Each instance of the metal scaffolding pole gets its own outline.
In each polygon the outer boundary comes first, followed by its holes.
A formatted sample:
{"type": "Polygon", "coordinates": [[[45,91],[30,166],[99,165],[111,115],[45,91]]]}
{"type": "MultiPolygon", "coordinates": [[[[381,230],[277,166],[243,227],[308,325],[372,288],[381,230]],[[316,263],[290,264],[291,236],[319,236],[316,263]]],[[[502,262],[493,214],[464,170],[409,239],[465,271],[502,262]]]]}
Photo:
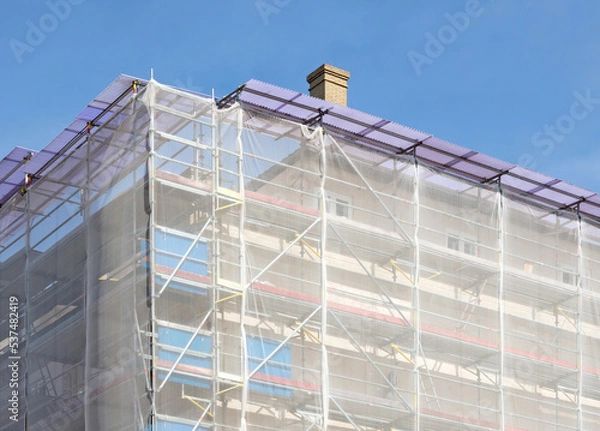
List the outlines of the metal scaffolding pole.
{"type": "MultiPolygon", "coordinates": [[[[84,377],[87,373],[88,365],[87,331],[90,324],[89,320],[90,316],[88,312],[88,301],[91,301],[90,290],[92,288],[91,277],[91,271],[90,250],[92,250],[92,244],[90,232],[91,228],[89,219],[90,209],[90,197],[91,161],[91,146],[93,142],[93,137],[90,133],[86,142],[86,175],[84,196],[82,204],[84,215],[85,248],[86,252],[84,271],[83,300],[83,314],[84,330],[86,334],[86,338],[84,358],[84,377]]],[[[86,427],[88,420],[85,412],[87,403],[84,396],[84,423],[86,427]]],[[[84,395],[88,391],[87,385],[84,384],[84,395]]]]}
{"type": "Polygon", "coordinates": [[[584,271],[582,241],[582,220],[578,203],[577,208],[577,253],[578,251],[577,268],[576,283],[578,297],[577,298],[577,318],[576,322],[577,340],[577,348],[578,354],[577,361],[577,369],[578,373],[577,378],[577,431],[583,431],[583,409],[582,405],[583,391],[583,332],[582,328],[583,300],[583,284],[584,271]]]}
{"type": "Polygon", "coordinates": [[[30,320],[31,308],[30,304],[31,262],[31,230],[32,224],[30,203],[30,192],[26,190],[24,195],[26,219],[26,232],[25,255],[24,289],[25,297],[25,332],[26,336],[24,357],[19,358],[19,362],[24,365],[24,399],[25,403],[24,410],[24,421],[25,429],[28,429],[29,409],[29,383],[30,361],[29,357],[30,339],[33,332],[32,322],[30,320]]]}
{"type": "Polygon", "coordinates": [[[500,266],[498,300],[498,322],[500,331],[499,348],[500,357],[499,366],[499,376],[498,380],[499,394],[500,426],[500,430],[505,430],[505,411],[504,388],[505,336],[504,307],[504,292],[505,250],[504,251],[506,237],[505,230],[505,212],[504,195],[501,184],[501,176],[498,180],[499,203],[498,208],[499,230],[498,234],[499,242],[499,262],[500,266]]]}
{"type": "MultiPolygon", "coordinates": [[[[216,104],[213,93],[211,100],[210,146],[209,146],[211,158],[211,188],[210,192],[211,204],[210,208],[212,253],[210,253],[211,277],[211,305],[213,312],[213,324],[211,336],[213,357],[212,366],[213,375],[212,388],[212,403],[213,409],[216,409],[218,392],[219,392],[218,379],[220,372],[220,327],[217,304],[218,298],[218,283],[220,269],[218,261],[219,257],[219,250],[217,240],[217,213],[216,211],[218,202],[216,194],[217,186],[217,174],[216,130],[215,122],[216,120],[216,104]]],[[[216,414],[214,414],[215,422],[218,420],[216,414]]],[[[193,161],[198,164],[198,160],[193,161]]]]}
{"type": "Polygon", "coordinates": [[[248,298],[247,292],[249,288],[246,284],[247,276],[247,263],[246,248],[244,234],[244,229],[246,213],[246,205],[244,197],[245,191],[244,183],[243,144],[242,138],[243,124],[243,112],[237,103],[235,106],[236,112],[236,123],[237,127],[236,132],[236,145],[238,153],[237,167],[238,169],[238,190],[241,202],[238,226],[239,248],[240,286],[242,286],[242,302],[240,323],[241,327],[241,351],[243,387],[242,390],[243,395],[241,421],[241,429],[246,431],[246,423],[245,412],[248,395],[248,382],[250,378],[248,371],[247,351],[245,325],[245,316],[248,298]]]}
{"type": "Polygon", "coordinates": [[[322,413],[323,411],[322,426],[323,431],[327,431],[328,426],[329,406],[329,370],[327,350],[326,346],[327,340],[327,316],[328,308],[327,304],[328,296],[327,273],[327,219],[326,196],[325,186],[327,175],[327,162],[325,140],[324,131],[321,127],[317,127],[315,132],[319,138],[320,148],[320,155],[322,159],[320,164],[321,168],[320,201],[319,210],[321,219],[320,242],[321,246],[320,251],[320,255],[321,271],[320,275],[321,299],[321,363],[322,413]]]}
{"type": "Polygon", "coordinates": [[[156,373],[157,359],[156,354],[157,350],[156,343],[157,334],[156,327],[156,296],[155,273],[156,269],[155,242],[156,215],[155,176],[155,155],[156,157],[154,134],[156,130],[155,125],[156,82],[152,79],[148,84],[146,92],[148,98],[149,116],[148,147],[147,172],[148,190],[148,208],[149,224],[148,228],[150,260],[150,269],[149,273],[150,279],[150,336],[151,374],[150,381],[151,385],[150,390],[151,413],[150,422],[152,429],[156,429],[156,393],[157,377],[156,373]]]}
{"type": "MultiPolygon", "coordinates": [[[[420,247],[419,232],[421,223],[420,218],[420,173],[419,164],[415,151],[413,160],[414,168],[414,179],[413,183],[414,191],[414,221],[415,225],[413,242],[414,250],[414,269],[413,284],[412,288],[413,292],[413,301],[414,355],[413,367],[414,379],[414,399],[415,431],[421,430],[421,419],[420,384],[421,380],[418,357],[420,353],[422,354],[421,338],[420,305],[419,285],[420,277],[420,247]]],[[[422,361],[427,361],[423,354],[422,361]]]]}

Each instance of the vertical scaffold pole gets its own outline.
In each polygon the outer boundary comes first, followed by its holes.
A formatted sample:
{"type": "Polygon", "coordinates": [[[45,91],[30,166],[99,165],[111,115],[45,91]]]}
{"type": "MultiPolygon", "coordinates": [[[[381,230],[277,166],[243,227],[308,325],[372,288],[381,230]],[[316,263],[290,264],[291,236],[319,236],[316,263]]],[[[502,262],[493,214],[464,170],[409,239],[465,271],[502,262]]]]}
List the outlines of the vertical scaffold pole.
{"type": "Polygon", "coordinates": [[[584,268],[582,242],[583,231],[582,220],[580,212],[580,205],[577,203],[577,240],[578,264],[576,280],[578,297],[577,298],[577,340],[578,362],[577,371],[578,369],[577,382],[577,430],[580,431],[584,430],[583,423],[582,398],[583,396],[583,331],[581,325],[583,309],[583,284],[584,268]]]}
{"type": "Polygon", "coordinates": [[[30,192],[26,191],[24,195],[26,219],[26,233],[25,256],[24,287],[25,299],[24,303],[25,307],[25,332],[26,336],[25,343],[25,351],[24,358],[21,358],[21,363],[24,363],[24,398],[25,402],[24,411],[24,421],[25,429],[28,429],[29,395],[29,383],[30,361],[29,352],[30,338],[32,334],[30,315],[31,310],[30,299],[31,243],[31,233],[32,223],[30,203],[30,192]]]}
{"type": "Polygon", "coordinates": [[[91,135],[88,132],[88,138],[86,144],[86,178],[80,204],[83,211],[83,218],[85,237],[85,248],[86,252],[84,268],[83,302],[84,306],[83,314],[84,318],[84,325],[87,317],[87,298],[89,286],[89,282],[88,278],[89,274],[89,251],[91,248],[89,230],[89,210],[88,206],[90,195],[90,180],[91,174],[90,155],[91,151],[90,147],[93,143],[91,135]]]}
{"type": "Polygon", "coordinates": [[[244,226],[246,210],[246,206],[244,196],[245,190],[244,186],[243,167],[243,145],[242,140],[243,118],[243,112],[241,108],[237,108],[237,136],[236,136],[238,156],[238,185],[240,198],[242,202],[240,210],[239,221],[239,248],[240,284],[242,288],[242,300],[240,324],[242,370],[243,374],[241,431],[245,431],[247,428],[245,416],[246,412],[248,392],[248,368],[245,324],[245,316],[247,304],[246,257],[246,252],[244,234],[244,226]]]}
{"type": "MultiPolygon", "coordinates": [[[[90,264],[90,254],[93,249],[90,234],[91,227],[89,224],[89,207],[90,191],[91,169],[90,159],[91,155],[91,145],[93,143],[89,128],[88,130],[88,138],[86,144],[86,177],[84,189],[82,206],[83,210],[83,218],[85,238],[85,255],[83,287],[83,315],[84,331],[86,335],[86,339],[84,355],[84,377],[85,387],[84,391],[87,392],[87,379],[88,357],[87,339],[89,313],[88,309],[89,305],[88,301],[90,300],[89,294],[92,284],[90,279],[91,275],[90,264]]],[[[87,400],[84,395],[84,415],[85,415],[87,400]]],[[[84,417],[84,422],[87,426],[87,417],[84,417]]]]}
{"type": "Polygon", "coordinates": [[[327,431],[329,410],[329,377],[328,358],[326,345],[327,341],[327,316],[328,312],[327,301],[328,297],[327,274],[326,248],[327,240],[327,223],[326,192],[325,188],[326,180],[327,162],[325,141],[327,137],[321,123],[317,131],[321,148],[320,179],[320,208],[321,226],[320,235],[321,239],[320,243],[321,269],[320,279],[321,289],[321,348],[322,356],[321,361],[322,413],[323,411],[322,427],[323,431],[327,431]]]}
{"type": "Polygon", "coordinates": [[[505,229],[505,203],[501,180],[499,176],[498,181],[499,204],[498,206],[499,230],[498,234],[499,258],[499,278],[498,301],[498,323],[500,332],[499,345],[499,369],[498,384],[499,392],[500,430],[505,430],[505,411],[504,388],[504,374],[505,352],[505,333],[504,310],[504,284],[505,262],[505,240],[506,236],[505,229]]]}
{"type": "Polygon", "coordinates": [[[418,356],[422,352],[420,326],[420,297],[418,284],[420,277],[420,249],[419,245],[420,225],[420,170],[415,148],[413,160],[414,168],[414,179],[413,183],[414,189],[414,241],[414,260],[413,295],[413,310],[414,346],[414,359],[413,363],[414,383],[414,389],[415,397],[414,401],[415,423],[415,430],[420,430],[420,381],[421,381],[418,356]]]}
{"type": "MultiPolygon", "coordinates": [[[[212,330],[213,340],[212,348],[213,358],[213,385],[212,393],[213,405],[216,411],[217,394],[219,390],[217,386],[220,373],[220,353],[221,349],[219,331],[219,325],[217,301],[218,290],[217,285],[220,270],[218,265],[219,251],[216,232],[217,230],[217,214],[216,210],[217,206],[216,190],[217,186],[217,170],[216,136],[215,138],[216,128],[215,120],[216,118],[216,103],[213,89],[211,101],[211,116],[210,137],[211,159],[210,167],[211,171],[211,230],[212,252],[210,256],[212,269],[211,274],[212,296],[213,321],[212,330]]],[[[214,415],[215,421],[215,426],[218,419],[217,415],[214,415]]],[[[200,163],[197,159],[195,163],[200,163]]]]}
{"type": "Polygon", "coordinates": [[[155,98],[156,87],[155,82],[152,78],[147,87],[146,91],[148,99],[149,115],[148,150],[149,151],[147,168],[148,178],[149,233],[150,271],[150,343],[151,364],[150,389],[151,412],[150,423],[152,431],[157,430],[156,417],[156,346],[155,340],[156,335],[156,307],[155,264],[155,231],[156,223],[155,178],[155,98]]]}

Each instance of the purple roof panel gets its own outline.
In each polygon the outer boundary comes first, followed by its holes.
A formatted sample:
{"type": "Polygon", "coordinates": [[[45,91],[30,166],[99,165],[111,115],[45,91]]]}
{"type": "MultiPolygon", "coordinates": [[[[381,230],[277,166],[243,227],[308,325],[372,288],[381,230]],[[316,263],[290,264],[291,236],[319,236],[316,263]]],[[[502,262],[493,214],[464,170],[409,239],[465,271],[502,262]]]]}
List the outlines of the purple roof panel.
{"type": "Polygon", "coordinates": [[[587,198],[595,195],[595,193],[586,189],[579,187],[563,181],[561,181],[553,187],[561,191],[580,197],[587,198]]]}
{"type": "MultiPolygon", "coordinates": [[[[0,184],[0,196],[6,196],[6,195],[14,190],[18,186],[8,183],[5,182],[5,183],[0,184]]],[[[1,204],[5,202],[1,202],[0,200],[1,204]]]]}
{"type": "Polygon", "coordinates": [[[245,90],[254,90],[272,96],[289,100],[293,98],[298,94],[302,94],[291,90],[287,89],[277,86],[263,82],[258,80],[252,79],[245,84],[245,90]]]}
{"type": "Polygon", "coordinates": [[[30,163],[23,167],[24,170],[29,173],[35,173],[45,165],[56,153],[52,151],[48,151],[45,149],[35,155],[32,159],[30,163]]]}
{"type": "Polygon", "coordinates": [[[436,163],[434,164],[444,165],[451,162],[455,160],[455,157],[446,154],[440,153],[432,149],[425,147],[421,146],[416,148],[416,153],[418,158],[424,159],[436,163]]]}
{"type": "Polygon", "coordinates": [[[273,111],[275,111],[281,107],[281,102],[277,100],[270,99],[259,95],[243,92],[240,98],[242,102],[246,103],[273,111]]]}
{"type": "Polygon", "coordinates": [[[529,181],[522,179],[509,175],[503,175],[502,178],[502,184],[506,186],[511,187],[515,189],[523,192],[527,192],[535,187],[535,185],[529,181]]]}
{"type": "Polygon", "coordinates": [[[333,110],[340,106],[331,103],[324,100],[312,97],[301,93],[297,93],[297,95],[292,98],[292,102],[299,104],[315,109],[320,109],[324,111],[327,110],[333,110]]]}
{"type": "Polygon", "coordinates": [[[87,106],[95,109],[99,109],[103,110],[106,109],[109,105],[109,103],[96,100],[94,100],[87,106]]]}
{"type": "Polygon", "coordinates": [[[471,163],[468,161],[459,161],[451,166],[451,167],[467,174],[473,177],[479,178],[482,181],[487,180],[497,175],[497,171],[490,168],[483,167],[476,164],[471,163]]]}
{"type": "Polygon", "coordinates": [[[472,151],[465,148],[440,139],[435,137],[431,137],[425,141],[424,145],[435,148],[436,151],[440,151],[448,153],[455,156],[460,157],[470,153],[472,151]]]}
{"type": "Polygon", "coordinates": [[[594,194],[594,195],[587,198],[587,201],[590,203],[596,204],[596,205],[600,206],[600,194],[594,194]]]}
{"type": "Polygon", "coordinates": [[[357,135],[365,130],[365,126],[354,122],[349,119],[341,119],[336,117],[326,116],[324,120],[325,126],[329,126],[341,130],[352,133],[357,135]]]}
{"type": "Polygon", "coordinates": [[[480,164],[488,166],[493,169],[500,172],[506,171],[511,169],[515,167],[516,165],[506,162],[497,159],[480,153],[477,153],[472,156],[469,159],[480,164]]]}
{"type": "Polygon", "coordinates": [[[382,127],[382,129],[393,134],[401,135],[413,140],[417,141],[421,141],[425,140],[432,135],[422,132],[416,130],[399,124],[391,122],[382,127]]]}
{"type": "Polygon", "coordinates": [[[578,201],[579,201],[579,198],[570,196],[563,193],[562,192],[547,188],[545,188],[534,194],[540,197],[557,203],[562,206],[568,206],[572,205],[578,201]]]}
{"type": "MultiPolygon", "coordinates": [[[[332,105],[331,111],[336,115],[345,117],[350,118],[357,123],[363,123],[369,125],[375,125],[385,120],[380,118],[373,115],[362,112],[348,107],[340,105],[332,105]]],[[[311,97],[311,99],[322,100],[317,98],[311,97]]]]}
{"type": "Polygon", "coordinates": [[[281,103],[277,108],[276,112],[291,116],[300,120],[303,121],[310,118],[312,114],[310,110],[293,105],[287,105],[281,106],[281,103]]]}
{"type": "Polygon", "coordinates": [[[76,118],[85,122],[90,121],[91,121],[95,118],[100,114],[101,114],[104,109],[103,108],[88,106],[82,110],[77,116],[76,118]]]}
{"type": "Polygon", "coordinates": [[[585,202],[580,205],[580,211],[585,214],[596,218],[600,218],[600,206],[594,205],[585,202]]]}
{"type": "Polygon", "coordinates": [[[95,99],[95,101],[104,102],[109,104],[112,103],[127,90],[132,87],[133,80],[138,80],[141,84],[145,85],[148,81],[126,75],[120,75],[116,80],[105,88],[95,99]]]}
{"type": "Polygon", "coordinates": [[[28,149],[21,147],[16,147],[11,150],[11,152],[0,162],[1,164],[4,160],[18,162],[22,161],[25,157],[33,152],[33,150],[28,149]]]}
{"type": "Polygon", "coordinates": [[[16,191],[24,181],[24,175],[20,169],[23,165],[27,165],[25,158],[34,152],[31,150],[20,147],[15,147],[4,159],[0,160],[0,204],[4,204],[16,191]]]}
{"type": "Polygon", "coordinates": [[[557,179],[551,177],[528,169],[520,166],[516,166],[510,170],[511,174],[523,177],[534,182],[545,184],[552,182],[557,179]]]}
{"type": "Polygon", "coordinates": [[[77,133],[73,131],[75,129],[65,129],[44,148],[44,151],[54,153],[61,151],[64,147],[71,139],[77,135],[77,133]]]}
{"type": "Polygon", "coordinates": [[[401,139],[379,130],[377,130],[367,134],[368,138],[385,144],[391,147],[395,147],[401,150],[405,150],[414,144],[410,141],[401,139]]]}

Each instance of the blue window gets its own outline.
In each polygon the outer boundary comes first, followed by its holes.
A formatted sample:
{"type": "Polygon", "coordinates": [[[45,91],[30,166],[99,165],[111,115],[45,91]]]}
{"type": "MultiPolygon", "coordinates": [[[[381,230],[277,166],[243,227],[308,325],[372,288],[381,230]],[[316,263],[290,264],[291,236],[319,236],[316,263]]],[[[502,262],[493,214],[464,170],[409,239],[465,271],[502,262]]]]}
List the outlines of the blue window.
{"type": "MultiPolygon", "coordinates": [[[[169,274],[175,269],[192,244],[194,239],[183,236],[156,230],[155,233],[155,264],[166,268],[169,274]]],[[[181,266],[179,271],[204,276],[208,276],[208,248],[206,243],[200,240],[194,246],[181,266]]],[[[176,289],[198,294],[206,294],[206,290],[177,281],[172,281],[168,286],[172,289],[176,289]]],[[[140,241],[140,250],[143,256],[142,262],[144,267],[148,268],[149,255],[148,254],[148,241],[144,239],[140,241]]],[[[161,277],[156,277],[156,283],[159,289],[164,285],[165,280],[161,277]]]]}
{"type": "MultiPolygon", "coordinates": [[[[155,232],[155,256],[156,264],[172,268],[176,267],[191,245],[193,241],[193,239],[159,231],[155,232]]],[[[201,275],[207,275],[207,244],[199,240],[193,247],[186,260],[179,270],[201,275]]]]}
{"type": "MultiPolygon", "coordinates": [[[[279,349],[275,355],[264,365],[259,369],[257,373],[289,379],[292,379],[291,360],[291,349],[289,345],[285,345],[279,349]]],[[[247,346],[249,358],[248,363],[249,373],[255,370],[266,357],[270,355],[280,344],[279,342],[259,337],[247,336],[247,346]]],[[[249,389],[255,391],[275,395],[288,397],[292,397],[292,390],[284,388],[274,383],[259,383],[254,377],[249,385],[249,389]]]]}
{"type": "MultiPolygon", "coordinates": [[[[158,359],[171,363],[175,363],[180,355],[180,351],[173,351],[165,348],[165,346],[171,346],[183,349],[189,341],[193,333],[173,328],[158,327],[158,359]]],[[[195,352],[211,354],[211,338],[198,334],[179,363],[182,365],[188,365],[209,370],[212,370],[212,361],[210,357],[200,357],[188,353],[195,352]]],[[[169,380],[173,382],[191,385],[206,388],[210,387],[207,379],[210,377],[206,375],[200,375],[196,378],[188,375],[183,375],[176,372],[170,375],[169,380]]],[[[166,378],[167,372],[161,371],[157,374],[160,379],[166,378]]]]}

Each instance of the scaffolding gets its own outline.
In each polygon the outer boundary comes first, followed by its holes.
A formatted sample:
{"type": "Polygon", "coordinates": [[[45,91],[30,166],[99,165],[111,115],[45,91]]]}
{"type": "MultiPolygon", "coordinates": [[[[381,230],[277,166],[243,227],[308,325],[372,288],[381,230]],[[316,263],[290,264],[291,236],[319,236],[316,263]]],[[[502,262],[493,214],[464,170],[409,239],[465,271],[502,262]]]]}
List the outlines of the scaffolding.
{"type": "MultiPolygon", "coordinates": [[[[428,162],[414,147],[396,154],[356,142],[323,122],[324,111],[303,124],[267,107],[253,106],[240,97],[243,88],[220,101],[158,84],[121,77],[108,93],[119,103],[105,104],[71,141],[50,157],[29,186],[6,201],[0,209],[0,285],[2,301],[19,298],[20,421],[0,421],[0,430],[99,430],[189,431],[204,430],[362,430],[367,431],[449,430],[600,430],[600,224],[577,204],[563,209],[514,193],[501,176],[479,183],[428,162]]],[[[9,324],[8,317],[0,323],[0,400],[11,398],[9,324]]]]}

